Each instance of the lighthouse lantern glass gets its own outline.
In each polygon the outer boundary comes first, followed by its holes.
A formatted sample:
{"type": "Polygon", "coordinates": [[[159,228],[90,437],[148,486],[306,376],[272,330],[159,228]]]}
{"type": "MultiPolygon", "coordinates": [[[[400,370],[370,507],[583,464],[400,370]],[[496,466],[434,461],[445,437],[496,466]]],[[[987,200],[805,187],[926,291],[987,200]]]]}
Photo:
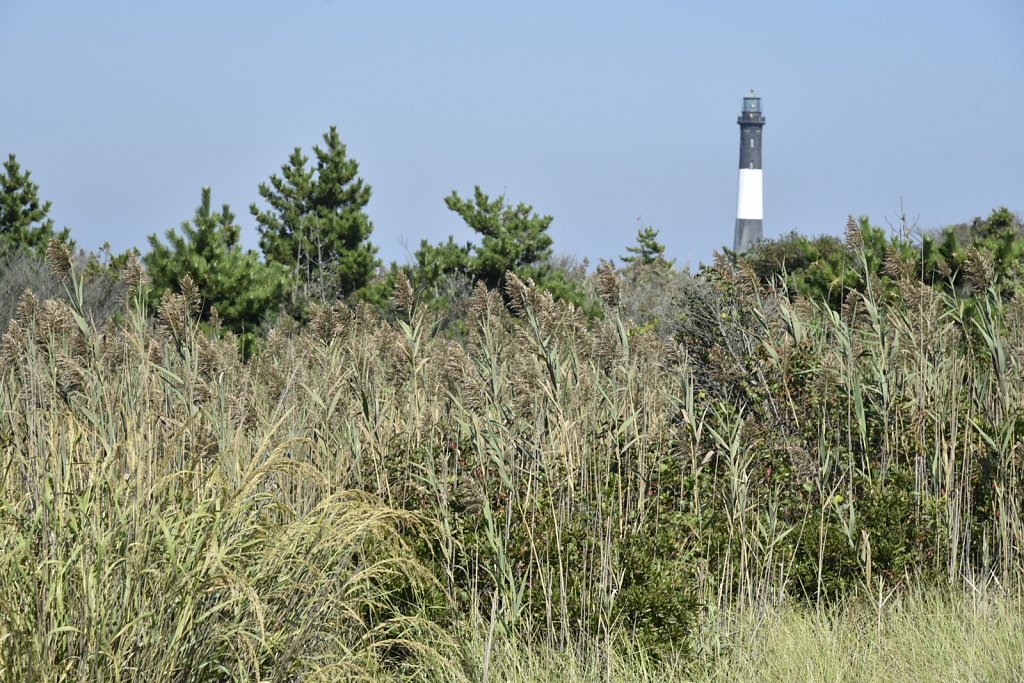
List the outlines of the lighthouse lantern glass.
{"type": "Polygon", "coordinates": [[[745,97],[743,103],[743,112],[760,112],[761,109],[760,104],[760,98],[754,97],[745,97]]]}

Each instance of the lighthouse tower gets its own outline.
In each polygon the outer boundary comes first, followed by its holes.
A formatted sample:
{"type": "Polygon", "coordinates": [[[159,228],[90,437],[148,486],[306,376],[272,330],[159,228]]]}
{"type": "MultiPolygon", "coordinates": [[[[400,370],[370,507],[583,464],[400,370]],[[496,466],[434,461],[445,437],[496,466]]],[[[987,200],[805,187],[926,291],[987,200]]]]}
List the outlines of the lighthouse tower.
{"type": "Polygon", "coordinates": [[[761,98],[752,91],[743,100],[743,108],[738,120],[740,128],[740,147],[737,214],[734,241],[734,251],[743,252],[762,239],[763,203],[762,176],[762,157],[761,153],[762,131],[765,121],[761,111],[761,98]]]}

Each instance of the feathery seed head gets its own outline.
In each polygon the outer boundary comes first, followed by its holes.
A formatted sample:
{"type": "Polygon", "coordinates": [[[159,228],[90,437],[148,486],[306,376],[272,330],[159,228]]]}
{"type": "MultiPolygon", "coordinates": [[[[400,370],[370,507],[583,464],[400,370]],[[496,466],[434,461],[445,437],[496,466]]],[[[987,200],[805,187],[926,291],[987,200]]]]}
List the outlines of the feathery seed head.
{"type": "Polygon", "coordinates": [[[157,314],[159,325],[167,340],[176,343],[184,338],[190,319],[189,304],[185,296],[166,290],[162,295],[157,314]]]}
{"type": "Polygon", "coordinates": [[[181,294],[187,306],[188,310],[197,315],[202,311],[202,300],[198,285],[194,281],[190,274],[186,274],[182,279],[180,283],[181,294]]]}
{"type": "Polygon", "coordinates": [[[846,244],[850,249],[857,250],[863,246],[863,238],[861,230],[856,220],[851,213],[848,217],[845,230],[845,238],[846,244]]]}
{"type": "Polygon", "coordinates": [[[613,263],[602,259],[597,269],[597,291],[599,296],[605,304],[611,307],[617,307],[620,301],[621,287],[613,263]]]}
{"type": "Polygon", "coordinates": [[[9,322],[7,330],[0,339],[0,375],[9,367],[17,367],[20,358],[22,354],[25,341],[27,336],[19,320],[15,318],[9,322]]]}
{"type": "Polygon", "coordinates": [[[38,300],[31,289],[26,288],[19,299],[16,311],[16,319],[26,325],[30,324],[35,318],[38,308],[38,300]]]}
{"type": "Polygon", "coordinates": [[[530,289],[533,283],[531,279],[525,284],[513,271],[506,271],[505,276],[505,294],[508,301],[508,305],[513,314],[521,318],[525,313],[527,309],[529,301],[530,289]]]}
{"type": "Polygon", "coordinates": [[[910,268],[897,248],[890,243],[886,248],[886,253],[883,265],[883,272],[894,281],[899,282],[908,282],[911,278],[910,268]]]}
{"type": "Polygon", "coordinates": [[[133,249],[128,255],[125,265],[120,274],[120,280],[124,287],[124,297],[128,298],[130,294],[147,285],[149,281],[148,275],[136,252],[133,249]]]}
{"type": "Polygon", "coordinates": [[[399,269],[394,283],[392,301],[396,308],[407,315],[411,315],[414,303],[414,292],[411,284],[404,270],[399,269]]]}
{"type": "Polygon", "coordinates": [[[72,261],[71,254],[66,244],[55,238],[51,238],[46,251],[47,261],[56,276],[60,281],[65,283],[69,281],[72,267],[72,261]]]}
{"type": "Polygon", "coordinates": [[[978,291],[983,291],[989,287],[994,281],[995,277],[995,272],[994,267],[990,258],[976,247],[973,246],[969,249],[965,265],[966,280],[973,290],[978,291]]]}

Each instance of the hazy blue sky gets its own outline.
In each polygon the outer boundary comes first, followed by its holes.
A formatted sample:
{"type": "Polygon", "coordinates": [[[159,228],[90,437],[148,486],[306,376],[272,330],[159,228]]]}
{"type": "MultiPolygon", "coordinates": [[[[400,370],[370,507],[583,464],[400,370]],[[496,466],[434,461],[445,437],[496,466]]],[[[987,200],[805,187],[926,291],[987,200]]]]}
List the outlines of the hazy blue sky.
{"type": "Polygon", "coordinates": [[[735,212],[739,131],[736,122],[743,95],[753,87],[762,97],[767,123],[764,140],[765,234],[841,232],[848,213],[869,214],[878,225],[895,219],[900,204],[926,228],[969,219],[1000,205],[1024,211],[1024,0],[859,0],[636,2],[200,2],[65,2],[0,0],[0,154],[15,153],[53,203],[53,215],[86,248],[145,246],[145,236],[177,225],[192,214],[204,185],[212,186],[214,203],[230,203],[243,224],[246,244],[256,246],[256,231],[247,207],[296,145],[308,151],[334,123],[374,191],[369,209],[382,259],[405,261],[421,239],[470,238],[470,233],[442,202],[451,189],[470,194],[474,184],[552,215],[556,250],[583,258],[616,257],[634,240],[639,218],[659,229],[672,257],[695,264],[732,239],[735,212]]]}

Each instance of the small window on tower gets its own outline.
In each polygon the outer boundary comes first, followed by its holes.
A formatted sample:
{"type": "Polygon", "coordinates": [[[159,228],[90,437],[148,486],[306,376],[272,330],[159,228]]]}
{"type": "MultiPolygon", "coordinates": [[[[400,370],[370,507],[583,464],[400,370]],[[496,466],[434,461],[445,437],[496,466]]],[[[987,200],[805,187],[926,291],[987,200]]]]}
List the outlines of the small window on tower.
{"type": "Polygon", "coordinates": [[[752,138],[750,138],[750,147],[753,148],[754,146],[754,139],[752,138]]]}
{"type": "Polygon", "coordinates": [[[749,164],[749,168],[752,169],[754,168],[754,166],[753,162],[750,162],[749,164]]]}

